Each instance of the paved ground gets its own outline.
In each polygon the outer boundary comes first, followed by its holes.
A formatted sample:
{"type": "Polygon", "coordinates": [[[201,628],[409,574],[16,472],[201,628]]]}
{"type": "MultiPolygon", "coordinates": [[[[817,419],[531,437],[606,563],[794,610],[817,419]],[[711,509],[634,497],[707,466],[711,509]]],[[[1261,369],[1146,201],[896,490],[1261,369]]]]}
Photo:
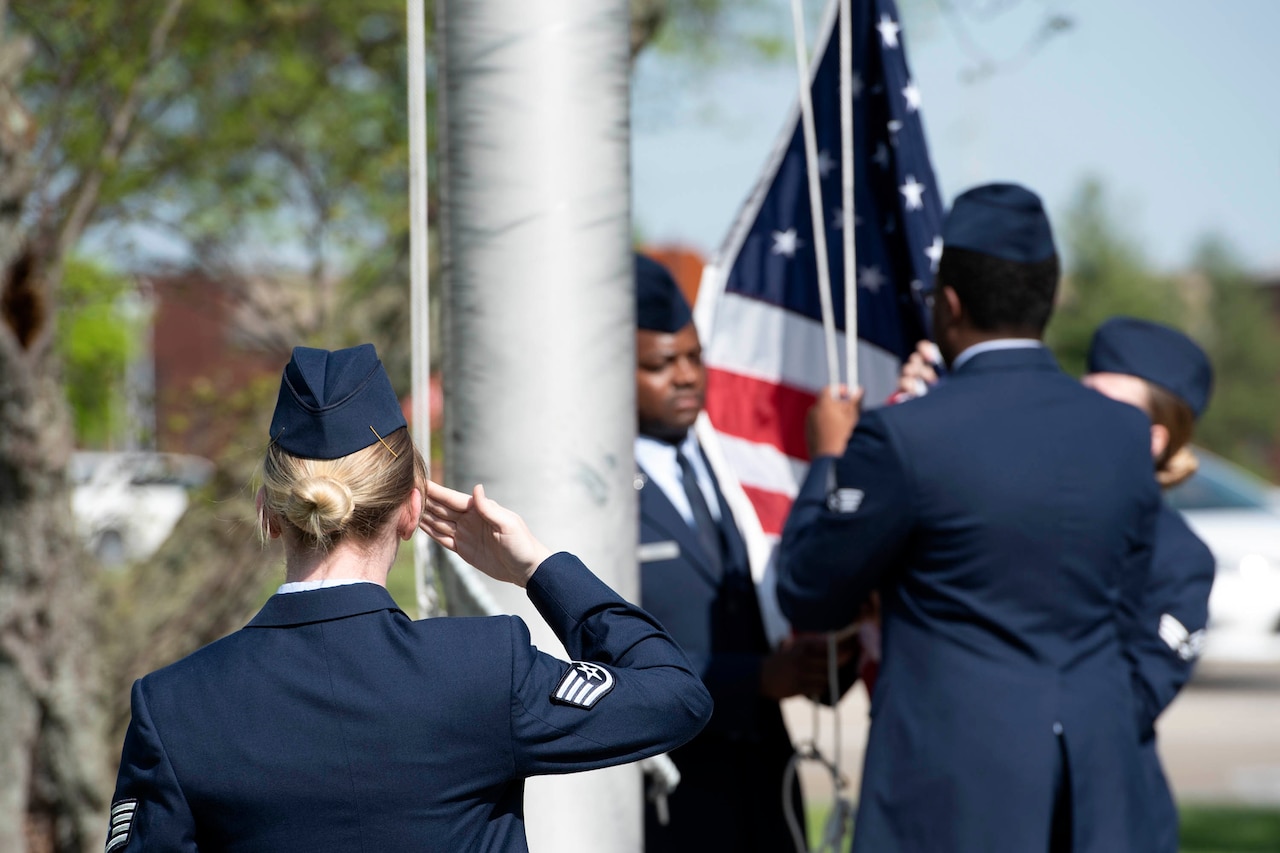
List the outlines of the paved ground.
{"type": "MultiPolygon", "coordinates": [[[[1188,801],[1253,804],[1280,807],[1280,666],[1205,666],[1163,717],[1159,725],[1163,761],[1178,798],[1188,801]]],[[[841,765],[856,795],[866,735],[867,703],[862,687],[855,687],[839,706],[842,742],[841,765]]],[[[794,739],[799,743],[811,738],[813,727],[813,706],[804,700],[789,700],[783,708],[794,739]]],[[[809,802],[828,802],[831,797],[830,776],[818,766],[806,761],[801,774],[809,802]]],[[[826,755],[832,752],[834,716],[829,709],[819,711],[819,746],[826,755]]]]}
{"type": "Polygon", "coordinates": [[[1175,701],[1159,723],[1162,759],[1178,798],[1187,800],[1259,804],[1280,807],[1280,667],[1206,667],[1175,701]]]}

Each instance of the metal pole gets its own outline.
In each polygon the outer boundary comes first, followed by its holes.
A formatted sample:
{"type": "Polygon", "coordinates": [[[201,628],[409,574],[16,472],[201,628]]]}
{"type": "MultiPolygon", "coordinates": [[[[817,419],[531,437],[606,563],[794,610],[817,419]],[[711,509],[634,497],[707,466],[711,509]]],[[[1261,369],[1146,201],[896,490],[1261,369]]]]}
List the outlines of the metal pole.
{"type": "MultiPolygon", "coordinates": [[[[634,350],[629,169],[629,13],[626,0],[439,0],[436,32],[443,59],[444,220],[446,441],[447,479],[460,489],[483,481],[490,496],[519,511],[547,546],[571,550],[624,596],[638,595],[634,474],[634,350]]],[[[637,851],[641,849],[642,799],[639,770],[633,765],[592,773],[530,780],[525,797],[530,848],[536,851],[637,851]]],[[[498,605],[525,618],[540,649],[560,653],[559,645],[518,588],[496,585],[490,588],[498,605]]]]}
{"type": "MultiPolygon", "coordinates": [[[[425,9],[424,0],[407,0],[407,63],[410,217],[410,257],[413,429],[415,441],[429,460],[431,436],[430,413],[430,370],[428,181],[426,90],[425,9]]],[[[415,586],[419,617],[436,616],[439,611],[429,538],[419,530],[414,539],[415,586]]]]}

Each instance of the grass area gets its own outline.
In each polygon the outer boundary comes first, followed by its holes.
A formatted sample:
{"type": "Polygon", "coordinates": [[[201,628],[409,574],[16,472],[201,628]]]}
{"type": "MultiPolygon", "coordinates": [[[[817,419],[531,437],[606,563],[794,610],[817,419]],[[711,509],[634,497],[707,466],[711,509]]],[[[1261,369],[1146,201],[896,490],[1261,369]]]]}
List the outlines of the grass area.
{"type": "MultiPolygon", "coordinates": [[[[1181,853],[1275,853],[1280,850],[1280,809],[1222,806],[1185,805],[1181,807],[1181,853]]],[[[816,845],[828,814],[826,806],[809,807],[807,815],[810,846],[816,845]]]]}
{"type": "Polygon", "coordinates": [[[1242,807],[1181,806],[1181,853],[1256,853],[1280,851],[1280,810],[1242,807]]]}
{"type": "MultiPolygon", "coordinates": [[[[829,808],[827,804],[808,806],[806,810],[806,824],[807,838],[810,849],[816,848],[821,840],[828,816],[829,808]]],[[[847,851],[850,846],[852,838],[851,833],[842,850],[847,851]]]]}
{"type": "Polygon", "coordinates": [[[401,543],[397,558],[388,576],[387,589],[400,608],[412,618],[418,618],[413,553],[413,543],[401,543]]]}

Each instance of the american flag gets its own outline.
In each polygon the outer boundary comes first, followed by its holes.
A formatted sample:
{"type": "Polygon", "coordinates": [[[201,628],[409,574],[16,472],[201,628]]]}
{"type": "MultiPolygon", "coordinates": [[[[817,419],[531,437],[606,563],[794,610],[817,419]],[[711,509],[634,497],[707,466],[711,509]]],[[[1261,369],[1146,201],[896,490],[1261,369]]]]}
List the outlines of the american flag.
{"type": "MultiPolygon", "coordinates": [[[[778,537],[807,467],[805,413],[828,381],[802,128],[797,108],[721,251],[704,275],[696,311],[709,376],[706,410],[714,430],[718,470],[735,476],[760,525],[743,525],[768,540],[778,537]]],[[[891,394],[900,362],[927,333],[925,305],[941,250],[942,201],[929,158],[920,114],[921,98],[908,69],[896,4],[891,0],[852,0],[856,247],[859,379],[871,406],[891,394]]],[[[839,40],[834,2],[818,40],[811,84],[834,310],[839,333],[840,361],[844,363],[844,322],[839,40]]]]}

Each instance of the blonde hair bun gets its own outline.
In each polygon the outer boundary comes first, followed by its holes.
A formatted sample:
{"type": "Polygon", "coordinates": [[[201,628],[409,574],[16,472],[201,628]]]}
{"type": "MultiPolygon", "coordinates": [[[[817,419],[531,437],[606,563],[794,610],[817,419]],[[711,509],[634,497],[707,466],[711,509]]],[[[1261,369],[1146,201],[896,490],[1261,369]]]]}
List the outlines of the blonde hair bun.
{"type": "Polygon", "coordinates": [[[288,521],[317,540],[323,542],[341,531],[351,519],[355,509],[355,501],[352,491],[348,485],[330,476],[319,475],[304,478],[295,483],[284,508],[284,514],[288,521]]]}
{"type": "Polygon", "coordinates": [[[424,489],[427,478],[426,463],[414,445],[407,428],[401,428],[356,452],[336,459],[320,459],[295,456],[274,443],[267,448],[262,469],[263,499],[261,517],[269,529],[268,518],[282,525],[286,532],[295,531],[300,534],[297,544],[304,548],[325,551],[343,540],[371,541],[382,534],[390,518],[402,507],[414,488],[424,489]]]}
{"type": "Polygon", "coordinates": [[[1158,482],[1162,488],[1170,488],[1183,482],[1194,474],[1199,469],[1199,459],[1189,446],[1185,445],[1177,451],[1157,469],[1156,476],[1158,482]]]}

